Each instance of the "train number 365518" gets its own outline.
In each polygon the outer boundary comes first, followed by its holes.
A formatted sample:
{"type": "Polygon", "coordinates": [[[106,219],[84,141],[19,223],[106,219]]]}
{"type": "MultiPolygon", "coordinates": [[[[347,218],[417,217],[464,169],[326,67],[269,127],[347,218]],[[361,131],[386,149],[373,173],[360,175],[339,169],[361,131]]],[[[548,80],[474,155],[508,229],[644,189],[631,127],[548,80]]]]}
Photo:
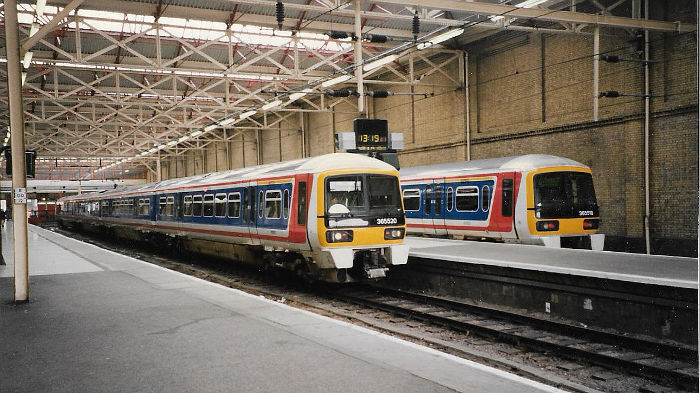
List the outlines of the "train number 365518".
{"type": "Polygon", "coordinates": [[[399,223],[397,218],[377,218],[376,220],[376,224],[379,225],[391,225],[399,223]]]}
{"type": "Polygon", "coordinates": [[[580,211],[579,212],[579,216],[592,216],[594,215],[593,211],[589,210],[582,210],[580,211]]]}

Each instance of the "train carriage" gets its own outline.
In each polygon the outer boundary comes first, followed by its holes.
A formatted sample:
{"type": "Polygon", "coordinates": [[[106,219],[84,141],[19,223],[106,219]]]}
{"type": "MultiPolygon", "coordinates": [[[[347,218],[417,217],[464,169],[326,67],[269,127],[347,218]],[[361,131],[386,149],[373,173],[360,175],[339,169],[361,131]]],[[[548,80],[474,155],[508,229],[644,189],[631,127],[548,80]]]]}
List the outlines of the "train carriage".
{"type": "Polygon", "coordinates": [[[378,160],[354,154],[335,153],[317,157],[170,180],[106,192],[65,197],[59,200],[58,221],[63,224],[114,232],[117,236],[153,240],[164,247],[178,246],[200,252],[237,259],[247,262],[280,266],[317,279],[334,282],[341,282],[384,277],[389,266],[407,263],[408,246],[404,245],[405,221],[397,172],[393,167],[378,160]]]}
{"type": "Polygon", "coordinates": [[[527,155],[404,168],[400,172],[408,233],[462,237],[561,247],[562,239],[588,244],[591,248],[601,250],[603,246],[604,235],[596,233],[599,226],[600,217],[590,168],[573,160],[555,156],[527,155]]]}

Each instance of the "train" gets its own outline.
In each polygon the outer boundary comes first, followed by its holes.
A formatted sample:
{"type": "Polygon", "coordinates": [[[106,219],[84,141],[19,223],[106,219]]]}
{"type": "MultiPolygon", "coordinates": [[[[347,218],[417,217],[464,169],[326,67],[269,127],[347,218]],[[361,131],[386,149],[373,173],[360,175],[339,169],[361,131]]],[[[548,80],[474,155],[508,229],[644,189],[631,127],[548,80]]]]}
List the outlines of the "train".
{"type": "Polygon", "coordinates": [[[600,225],[600,213],[596,198],[591,169],[585,165],[569,159],[551,155],[530,154],[524,155],[404,168],[400,169],[400,176],[408,234],[488,240],[559,247],[563,244],[573,247],[603,250],[605,235],[597,233],[600,225]]]}
{"type": "Polygon", "coordinates": [[[344,283],[385,277],[390,266],[406,264],[409,250],[404,241],[406,227],[397,169],[376,159],[350,153],[333,153],[315,157],[174,179],[96,193],[68,196],[58,199],[57,220],[60,225],[95,231],[112,236],[137,240],[146,240],[159,247],[197,252],[261,265],[265,267],[289,269],[310,280],[344,283]]]}

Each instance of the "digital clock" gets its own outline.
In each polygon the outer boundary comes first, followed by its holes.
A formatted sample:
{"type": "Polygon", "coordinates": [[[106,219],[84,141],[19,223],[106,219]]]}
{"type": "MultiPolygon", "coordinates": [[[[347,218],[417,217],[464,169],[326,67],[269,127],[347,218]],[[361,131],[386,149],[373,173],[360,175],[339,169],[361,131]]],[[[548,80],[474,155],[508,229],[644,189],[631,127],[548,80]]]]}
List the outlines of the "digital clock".
{"type": "Polygon", "coordinates": [[[387,120],[379,119],[355,119],[353,123],[354,127],[356,146],[358,149],[365,148],[375,149],[380,148],[387,149],[389,144],[388,131],[388,125],[387,120]]]}

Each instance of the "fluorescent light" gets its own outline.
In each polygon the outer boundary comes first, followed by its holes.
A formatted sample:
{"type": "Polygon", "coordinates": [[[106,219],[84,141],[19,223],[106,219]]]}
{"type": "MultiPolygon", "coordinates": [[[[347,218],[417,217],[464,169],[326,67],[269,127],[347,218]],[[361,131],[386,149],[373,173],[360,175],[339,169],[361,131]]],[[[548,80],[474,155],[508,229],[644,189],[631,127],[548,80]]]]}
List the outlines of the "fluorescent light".
{"type": "Polygon", "coordinates": [[[204,132],[208,132],[213,130],[217,128],[219,126],[216,124],[212,124],[208,126],[207,125],[204,129],[204,132]]]}
{"type": "Polygon", "coordinates": [[[150,149],[149,148],[148,153],[154,153],[158,151],[159,150],[155,147],[150,149]]]}
{"type": "Polygon", "coordinates": [[[189,139],[189,136],[183,136],[179,138],[178,141],[180,143],[185,141],[189,139]]]}
{"type": "Polygon", "coordinates": [[[262,110],[268,110],[274,108],[278,106],[282,103],[282,101],[277,99],[262,106],[262,110]]]}
{"type": "Polygon", "coordinates": [[[199,130],[197,131],[195,131],[190,134],[190,137],[195,138],[203,134],[203,132],[199,130]]]}
{"type": "Polygon", "coordinates": [[[544,3],[549,0],[527,0],[518,4],[514,4],[515,7],[524,8],[530,8],[540,4],[544,3]]]}
{"type": "Polygon", "coordinates": [[[396,60],[398,56],[396,54],[392,54],[392,55],[387,56],[373,61],[365,65],[364,64],[363,70],[366,71],[374,70],[375,69],[392,62],[396,60]]]}
{"type": "Polygon", "coordinates": [[[144,156],[150,153],[148,152],[150,151],[146,151],[142,152],[138,155],[143,156],[144,156]]]}
{"type": "Polygon", "coordinates": [[[21,80],[23,86],[25,82],[27,77],[27,72],[22,72],[22,76],[21,74],[22,79],[21,80]]]}
{"type": "Polygon", "coordinates": [[[497,22],[504,19],[504,16],[500,15],[496,15],[489,17],[489,19],[494,22],[497,22]]]}
{"type": "Polygon", "coordinates": [[[351,77],[350,75],[342,75],[335,78],[326,81],[322,83],[322,87],[329,87],[346,81],[352,78],[351,77]]]}
{"type": "Polygon", "coordinates": [[[37,0],[36,10],[36,14],[38,18],[41,18],[43,15],[44,9],[46,5],[46,0],[37,0]]]}
{"type": "Polygon", "coordinates": [[[465,31],[462,27],[457,29],[451,30],[429,39],[428,41],[417,44],[417,49],[421,50],[422,49],[428,48],[434,45],[448,40],[456,37],[460,35],[465,31]]]}
{"type": "Polygon", "coordinates": [[[297,100],[303,97],[314,90],[308,88],[306,89],[305,89],[300,92],[298,92],[290,94],[289,98],[289,102],[292,102],[297,100]]]}
{"type": "Polygon", "coordinates": [[[162,144],[163,145],[159,145],[157,148],[157,150],[160,150],[158,151],[165,149],[166,147],[166,145],[162,144]]]}
{"type": "Polygon", "coordinates": [[[233,117],[226,119],[220,122],[221,127],[222,126],[226,126],[236,121],[237,119],[233,117]]]}
{"type": "Polygon", "coordinates": [[[169,142],[168,141],[167,146],[175,146],[178,142],[175,140],[169,142]]]}
{"type": "Polygon", "coordinates": [[[253,115],[258,112],[255,110],[252,110],[245,112],[240,115],[239,119],[243,120],[253,115]]]}
{"type": "Polygon", "coordinates": [[[39,29],[39,24],[35,22],[31,24],[29,35],[30,37],[34,35],[39,29]]]}
{"type": "Polygon", "coordinates": [[[23,67],[24,69],[28,69],[31,63],[31,60],[33,56],[33,52],[31,51],[27,51],[29,52],[26,52],[24,57],[23,60],[23,67]]]}

